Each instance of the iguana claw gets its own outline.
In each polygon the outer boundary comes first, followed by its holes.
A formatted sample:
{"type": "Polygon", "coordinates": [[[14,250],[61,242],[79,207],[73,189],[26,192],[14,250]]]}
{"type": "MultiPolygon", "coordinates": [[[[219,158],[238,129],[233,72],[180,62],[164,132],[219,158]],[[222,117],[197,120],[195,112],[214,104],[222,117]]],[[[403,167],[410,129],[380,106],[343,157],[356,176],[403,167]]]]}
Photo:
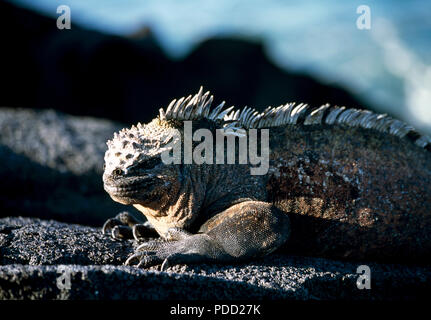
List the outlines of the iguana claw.
{"type": "Polygon", "coordinates": [[[156,265],[161,265],[161,271],[166,270],[170,265],[182,264],[199,263],[213,260],[217,257],[219,259],[227,255],[224,250],[220,247],[206,234],[191,234],[179,228],[175,228],[168,231],[167,238],[174,238],[180,240],[172,241],[165,241],[155,240],[144,243],[138,246],[135,253],[126,260],[125,265],[135,265],[138,267],[148,267],[156,265]]]}
{"type": "Polygon", "coordinates": [[[104,224],[102,228],[102,233],[106,234],[110,232],[113,239],[119,240],[128,239],[134,239],[139,241],[145,238],[151,237],[156,235],[156,233],[151,227],[148,223],[143,223],[135,218],[133,215],[126,211],[120,213],[113,218],[108,219],[104,224]]]}

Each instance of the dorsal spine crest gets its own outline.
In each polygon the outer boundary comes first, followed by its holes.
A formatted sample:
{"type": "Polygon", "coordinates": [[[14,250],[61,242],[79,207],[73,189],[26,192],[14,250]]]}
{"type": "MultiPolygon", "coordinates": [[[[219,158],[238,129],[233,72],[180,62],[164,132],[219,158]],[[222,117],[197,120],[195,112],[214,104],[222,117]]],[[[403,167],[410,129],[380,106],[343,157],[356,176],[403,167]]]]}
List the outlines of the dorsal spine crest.
{"type": "Polygon", "coordinates": [[[335,106],[327,104],[315,108],[303,103],[298,104],[291,102],[275,107],[268,107],[262,113],[247,106],[241,109],[236,109],[232,106],[224,109],[225,105],[224,101],[211,110],[213,98],[209,91],[204,93],[201,86],[199,92],[193,96],[189,95],[187,98],[173,99],[165,110],[161,108],[158,115],[161,120],[176,120],[180,121],[205,119],[220,122],[224,128],[228,128],[234,131],[249,129],[256,129],[282,126],[287,125],[342,125],[350,127],[360,127],[366,129],[371,129],[396,136],[402,138],[408,135],[415,137],[414,142],[420,147],[429,149],[431,140],[429,136],[417,134],[413,127],[401,121],[384,114],[377,114],[371,111],[335,106]]]}

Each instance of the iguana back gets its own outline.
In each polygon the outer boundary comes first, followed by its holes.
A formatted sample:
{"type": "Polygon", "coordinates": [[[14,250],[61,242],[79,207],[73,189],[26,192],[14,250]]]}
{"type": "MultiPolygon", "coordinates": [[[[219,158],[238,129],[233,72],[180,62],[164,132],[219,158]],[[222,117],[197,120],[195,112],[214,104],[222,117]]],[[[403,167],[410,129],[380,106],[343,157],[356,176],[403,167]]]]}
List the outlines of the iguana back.
{"type": "Polygon", "coordinates": [[[292,234],[287,247],[299,254],[311,254],[342,258],[362,258],[384,260],[422,259],[431,253],[431,152],[405,137],[401,138],[395,135],[375,130],[335,123],[306,125],[302,124],[272,128],[271,134],[270,153],[271,163],[267,185],[268,199],[290,215],[292,234]]]}

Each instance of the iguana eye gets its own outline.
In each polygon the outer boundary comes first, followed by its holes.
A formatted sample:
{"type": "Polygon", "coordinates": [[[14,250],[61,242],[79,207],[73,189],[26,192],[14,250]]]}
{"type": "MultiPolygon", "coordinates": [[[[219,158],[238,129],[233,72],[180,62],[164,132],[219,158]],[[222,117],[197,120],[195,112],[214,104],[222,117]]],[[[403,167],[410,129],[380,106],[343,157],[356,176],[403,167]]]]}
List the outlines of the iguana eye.
{"type": "Polygon", "coordinates": [[[121,173],[123,173],[121,169],[117,168],[113,170],[113,175],[118,176],[123,174],[121,173]]]}

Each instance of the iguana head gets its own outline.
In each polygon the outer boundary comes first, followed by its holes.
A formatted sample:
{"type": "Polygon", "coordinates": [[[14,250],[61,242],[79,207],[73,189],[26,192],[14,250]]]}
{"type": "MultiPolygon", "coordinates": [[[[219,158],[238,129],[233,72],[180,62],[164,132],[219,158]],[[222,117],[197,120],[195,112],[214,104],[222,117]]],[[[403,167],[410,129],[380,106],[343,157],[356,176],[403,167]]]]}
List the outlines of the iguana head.
{"type": "Polygon", "coordinates": [[[177,174],[175,166],[165,165],[161,160],[160,154],[164,151],[175,136],[175,127],[169,124],[170,123],[157,118],[145,125],[139,124],[128,129],[124,129],[119,132],[114,134],[114,138],[108,142],[108,149],[105,154],[105,162],[103,178],[105,189],[115,201],[125,204],[136,204],[149,205],[166,200],[166,196],[170,193],[177,183],[177,174]]]}
{"type": "Polygon", "coordinates": [[[227,114],[232,108],[222,111],[224,102],[214,109],[210,109],[213,98],[209,93],[202,94],[202,87],[198,94],[177,100],[173,100],[166,110],[160,109],[160,116],[147,124],[138,123],[137,125],[114,134],[113,139],[107,142],[108,148],[104,158],[105,162],[103,178],[105,189],[115,201],[125,204],[136,204],[155,209],[176,201],[175,197],[179,197],[181,186],[181,182],[184,178],[184,166],[180,164],[167,164],[161,159],[162,152],[167,152],[178,139],[182,139],[182,126],[184,120],[193,120],[193,124],[197,123],[198,128],[200,123],[215,124],[227,114]]]}

